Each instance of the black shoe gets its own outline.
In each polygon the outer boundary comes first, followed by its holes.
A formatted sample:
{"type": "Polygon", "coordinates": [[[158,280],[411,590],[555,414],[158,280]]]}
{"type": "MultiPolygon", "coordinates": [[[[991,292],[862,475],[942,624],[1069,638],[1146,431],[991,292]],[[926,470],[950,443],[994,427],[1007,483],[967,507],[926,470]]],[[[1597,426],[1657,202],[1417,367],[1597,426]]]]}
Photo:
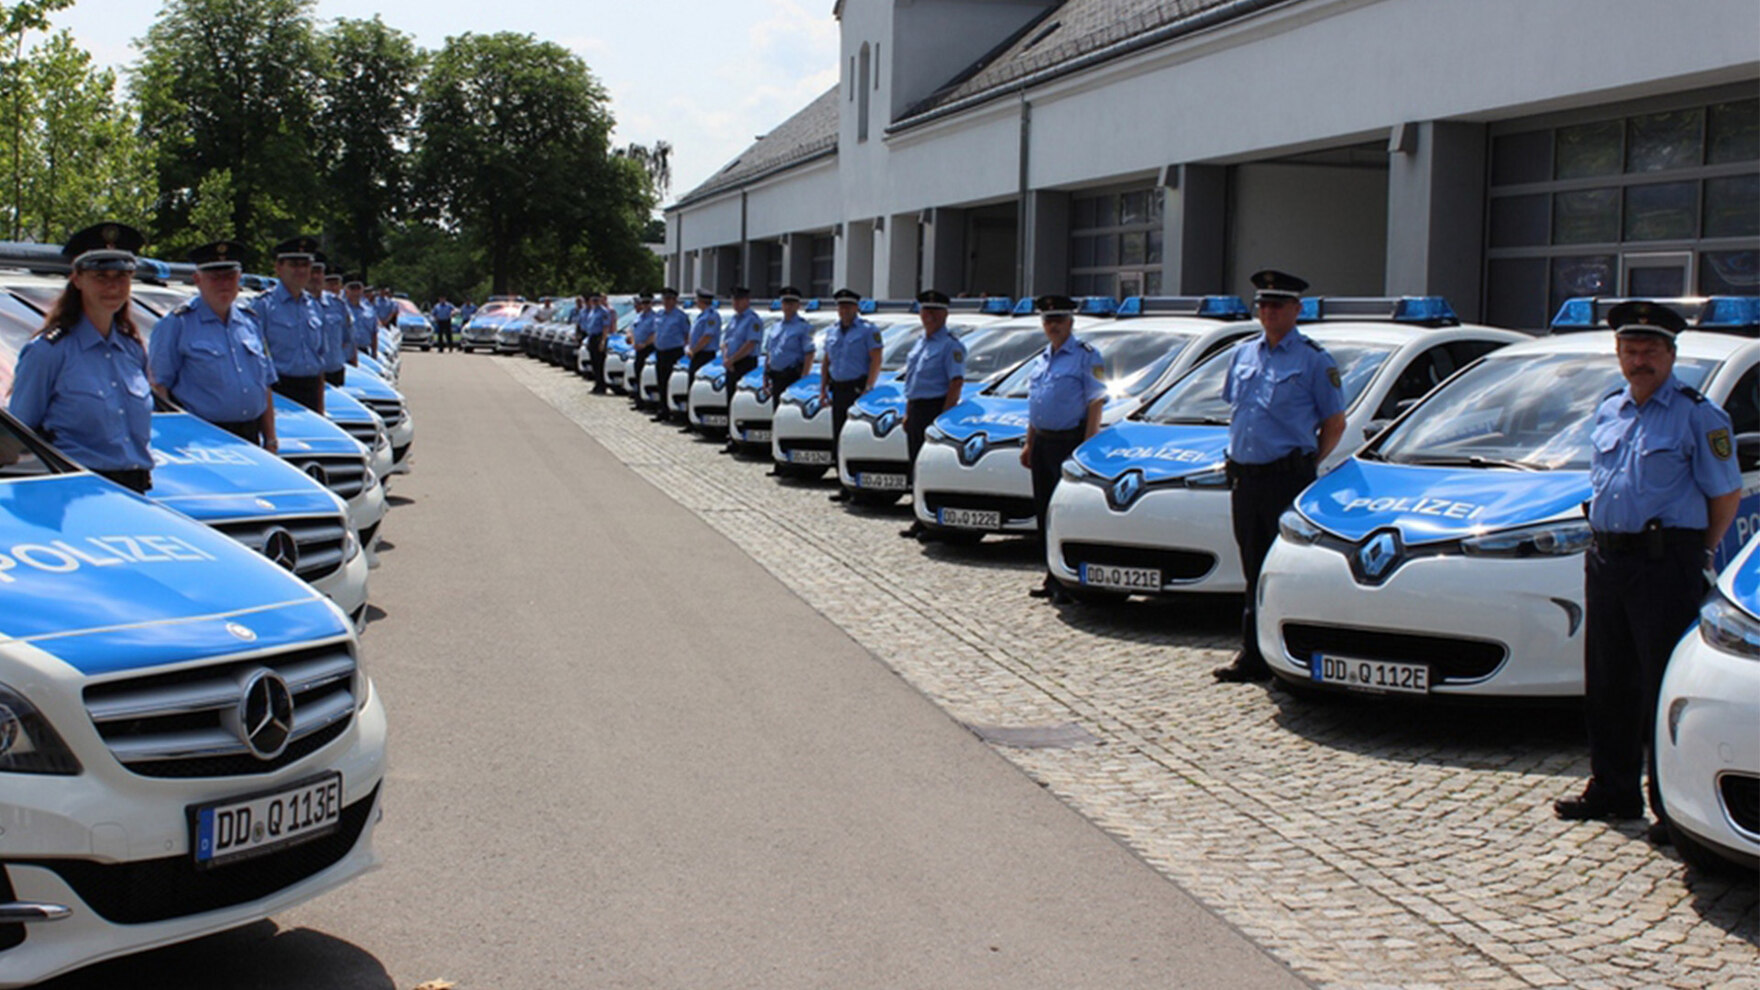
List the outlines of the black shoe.
{"type": "Polygon", "coordinates": [[[1048,585],[1042,585],[1029,590],[1029,597],[1041,599],[1051,599],[1054,593],[1054,589],[1048,585]]]}
{"type": "Polygon", "coordinates": [[[1642,799],[1635,796],[1626,801],[1617,801],[1608,797],[1591,781],[1579,797],[1556,801],[1553,807],[1557,818],[1568,821],[1603,820],[1608,821],[1640,819],[1644,816],[1642,799]]]}
{"type": "Polygon", "coordinates": [[[726,454],[736,454],[740,452],[740,448],[735,443],[725,443],[719,452],[726,454]]]}
{"type": "Polygon", "coordinates": [[[847,490],[839,490],[838,492],[828,496],[828,501],[835,503],[841,503],[850,501],[851,497],[847,490]]]}
{"type": "Polygon", "coordinates": [[[683,433],[690,433],[695,432],[693,428],[687,425],[688,426],[681,426],[678,430],[678,432],[683,433]]]}
{"type": "Polygon", "coordinates": [[[1240,655],[1233,663],[1213,670],[1213,677],[1220,683],[1238,683],[1261,682],[1271,680],[1272,674],[1263,660],[1253,660],[1240,655]]]}
{"type": "Polygon", "coordinates": [[[1652,824],[1647,828],[1644,836],[1647,842],[1654,846],[1665,847],[1673,845],[1672,836],[1667,822],[1659,821],[1652,824]]]}
{"type": "Polygon", "coordinates": [[[911,525],[905,529],[898,531],[898,535],[902,538],[916,539],[921,540],[924,534],[924,529],[919,522],[913,521],[911,525]]]}
{"type": "Polygon", "coordinates": [[[608,391],[608,389],[595,387],[592,391],[591,395],[592,394],[598,395],[599,394],[606,394],[608,391]]]}

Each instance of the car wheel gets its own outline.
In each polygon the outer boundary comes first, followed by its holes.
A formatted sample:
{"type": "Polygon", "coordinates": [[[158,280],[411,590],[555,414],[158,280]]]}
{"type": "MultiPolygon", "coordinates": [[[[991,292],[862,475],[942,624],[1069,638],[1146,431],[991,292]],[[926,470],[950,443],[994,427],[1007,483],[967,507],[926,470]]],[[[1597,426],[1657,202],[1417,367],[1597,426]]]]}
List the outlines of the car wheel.
{"type": "Polygon", "coordinates": [[[856,505],[867,507],[880,507],[894,504],[902,498],[903,493],[895,491],[875,491],[859,489],[850,489],[851,502],[856,505]]]}
{"type": "Polygon", "coordinates": [[[423,352],[430,352],[430,345],[420,345],[420,350],[423,352]]]}

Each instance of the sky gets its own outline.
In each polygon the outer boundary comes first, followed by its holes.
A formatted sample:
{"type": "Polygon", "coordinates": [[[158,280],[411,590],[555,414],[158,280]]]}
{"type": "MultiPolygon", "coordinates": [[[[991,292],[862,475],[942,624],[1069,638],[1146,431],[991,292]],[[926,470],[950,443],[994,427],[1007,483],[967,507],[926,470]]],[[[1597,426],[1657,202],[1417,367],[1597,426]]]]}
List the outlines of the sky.
{"type": "MultiPolygon", "coordinates": [[[[401,0],[318,0],[314,13],[320,21],[378,16],[389,26],[413,35],[419,46],[437,51],[454,34],[512,31],[559,43],[581,56],[609,94],[616,123],[614,144],[668,142],[673,146],[671,200],[689,191],[731,160],[760,135],[775,127],[837,82],[838,34],[830,0],[401,0]]],[[[73,7],[52,16],[55,27],[65,27],[102,64],[124,69],[139,57],[132,41],[144,36],[162,8],[158,1],[78,0],[73,7]]]]}

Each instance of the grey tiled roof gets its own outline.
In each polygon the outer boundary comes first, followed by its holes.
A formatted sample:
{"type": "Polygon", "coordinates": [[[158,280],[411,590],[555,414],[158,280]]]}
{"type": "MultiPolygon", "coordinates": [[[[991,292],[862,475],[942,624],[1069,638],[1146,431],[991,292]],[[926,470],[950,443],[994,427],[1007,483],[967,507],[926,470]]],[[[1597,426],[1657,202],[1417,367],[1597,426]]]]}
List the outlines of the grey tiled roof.
{"type": "Polygon", "coordinates": [[[748,147],[736,158],[694,189],[679,198],[674,207],[685,205],[723,190],[745,184],[767,174],[807,162],[836,151],[840,119],[837,86],[828,91],[748,147]]]}
{"type": "Polygon", "coordinates": [[[1190,17],[1237,5],[1237,0],[1066,0],[925,100],[905,111],[899,123],[908,126],[910,119],[945,106],[995,90],[1043,70],[1055,68],[1190,17]]]}

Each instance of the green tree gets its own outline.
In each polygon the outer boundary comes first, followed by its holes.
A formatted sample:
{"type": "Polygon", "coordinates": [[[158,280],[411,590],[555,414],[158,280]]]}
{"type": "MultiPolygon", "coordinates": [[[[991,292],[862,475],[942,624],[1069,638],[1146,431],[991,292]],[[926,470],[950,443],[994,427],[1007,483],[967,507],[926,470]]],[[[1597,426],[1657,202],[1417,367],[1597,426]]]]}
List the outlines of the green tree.
{"type": "Polygon", "coordinates": [[[165,245],[189,246],[197,242],[190,221],[201,180],[222,169],[230,173],[233,198],[231,216],[233,230],[262,257],[270,245],[319,219],[322,177],[318,168],[316,121],[322,55],[312,17],[313,0],[168,0],[143,40],[136,42],[143,53],[131,80],[141,119],[140,133],[153,148],[156,179],[155,228],[165,245]]]}
{"type": "Polygon", "coordinates": [[[235,195],[230,170],[218,169],[207,174],[198,184],[190,214],[190,232],[196,241],[203,243],[219,240],[233,240],[235,236],[232,220],[233,201],[235,195]]]}
{"type": "Polygon", "coordinates": [[[365,273],[386,257],[386,234],[406,198],[408,186],[408,152],[416,106],[416,91],[426,60],[409,35],[386,27],[376,15],[372,20],[339,20],[321,39],[327,56],[317,123],[333,222],[335,253],[347,257],[365,273]]]}
{"type": "Polygon", "coordinates": [[[422,83],[416,184],[426,215],[443,230],[454,231],[484,256],[495,291],[550,291],[582,278],[615,283],[648,266],[639,239],[640,225],[653,203],[650,181],[642,165],[611,156],[607,140],[613,124],[604,90],[579,58],[560,46],[526,35],[502,33],[451,37],[422,83]]]}
{"type": "Polygon", "coordinates": [[[48,14],[72,6],[74,0],[20,0],[12,5],[0,6],[0,27],[9,42],[10,56],[0,63],[0,89],[10,113],[5,159],[10,168],[6,186],[11,191],[10,237],[15,240],[24,235],[23,188],[25,172],[25,149],[27,145],[27,121],[33,119],[26,115],[25,102],[31,91],[24,74],[25,57],[24,44],[28,32],[48,29],[48,14]]]}

